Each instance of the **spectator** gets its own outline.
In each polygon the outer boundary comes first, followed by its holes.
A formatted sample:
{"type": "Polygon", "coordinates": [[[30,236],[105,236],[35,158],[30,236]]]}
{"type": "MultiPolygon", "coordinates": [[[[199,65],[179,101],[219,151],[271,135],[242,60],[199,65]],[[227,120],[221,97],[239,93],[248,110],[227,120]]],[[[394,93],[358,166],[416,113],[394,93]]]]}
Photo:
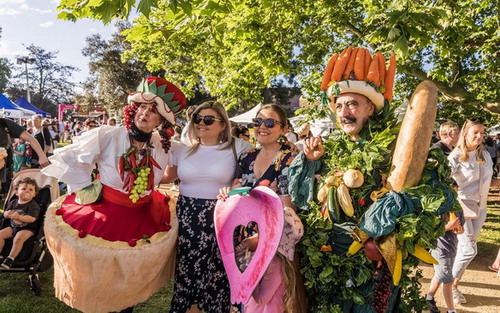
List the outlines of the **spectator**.
{"type": "Polygon", "coordinates": [[[248,142],[250,142],[251,138],[249,130],[247,127],[238,127],[237,130],[237,138],[239,138],[248,142]]]}
{"type": "Polygon", "coordinates": [[[163,182],[169,183],[179,178],[181,182],[179,188],[179,197],[177,203],[177,213],[179,221],[179,240],[175,278],[174,293],[171,305],[170,312],[181,313],[197,311],[196,307],[206,313],[230,312],[230,294],[229,285],[216,240],[213,219],[214,210],[219,189],[225,186],[230,185],[234,177],[234,170],[238,159],[241,154],[252,147],[246,142],[232,137],[229,120],[223,105],[213,101],[208,101],[197,107],[192,114],[192,119],[185,128],[186,140],[172,146],[172,166],[168,167],[163,182]]]}
{"type": "Polygon", "coordinates": [[[489,153],[492,160],[493,172],[493,173],[495,177],[497,173],[496,173],[495,169],[497,161],[497,157],[496,156],[498,147],[492,137],[487,136],[485,139],[484,143],[486,151],[489,153]]]}
{"type": "Polygon", "coordinates": [[[287,131],[284,135],[287,139],[290,142],[294,144],[299,140],[298,137],[297,133],[295,133],[292,125],[288,119],[286,121],[287,127],[287,131]]]}
{"type": "Polygon", "coordinates": [[[114,118],[110,118],[109,120],[108,118],[107,125],[114,127],[116,126],[116,119],[114,118]]]}
{"type": "Polygon", "coordinates": [[[83,131],[82,127],[82,123],[79,121],[77,121],[74,125],[72,132],[72,138],[75,137],[79,136],[83,131]]]}
{"type": "Polygon", "coordinates": [[[2,251],[5,243],[5,239],[14,238],[12,247],[7,258],[4,261],[2,256],[0,256],[1,267],[8,269],[12,266],[16,258],[20,253],[24,243],[28,239],[33,236],[36,230],[36,226],[35,222],[38,217],[40,209],[34,199],[38,191],[38,187],[36,181],[29,177],[22,179],[15,185],[16,194],[18,198],[12,200],[7,204],[6,209],[3,215],[6,219],[10,219],[10,226],[0,230],[0,251],[2,251]]]}
{"type": "Polygon", "coordinates": [[[440,140],[431,146],[431,149],[441,149],[447,157],[450,153],[456,144],[458,140],[459,134],[459,128],[457,123],[450,121],[448,121],[441,124],[439,130],[439,134],[440,140]]]}
{"type": "Polygon", "coordinates": [[[26,164],[26,150],[27,148],[24,140],[20,138],[19,137],[14,144],[13,151],[14,155],[13,156],[13,171],[15,172],[19,172],[26,164]]]}
{"type": "MultiPolygon", "coordinates": [[[[42,126],[42,117],[39,115],[33,115],[32,119],[33,125],[33,132],[32,134],[39,143],[43,150],[46,155],[51,155],[53,146],[52,145],[52,138],[49,131],[47,127],[42,126]]],[[[39,167],[39,155],[35,150],[32,156],[32,167],[36,168],[39,167]]]]}
{"type": "Polygon", "coordinates": [[[298,136],[299,140],[295,143],[296,148],[300,151],[303,151],[304,149],[304,142],[307,138],[312,137],[312,134],[310,130],[310,124],[308,123],[303,123],[298,129],[298,136]]]}
{"type": "Polygon", "coordinates": [[[457,146],[448,157],[452,170],[452,176],[458,186],[458,199],[463,211],[464,220],[464,233],[457,235],[458,239],[458,245],[456,257],[453,266],[453,275],[454,279],[452,291],[454,304],[467,303],[466,299],[458,288],[461,279],[467,267],[477,254],[477,239],[480,231],[486,218],[486,206],[488,193],[490,186],[493,172],[492,167],[492,161],[490,155],[486,152],[482,143],[484,136],[485,128],[481,119],[472,119],[466,121],[462,128],[458,141],[457,146]]]}
{"type": "Polygon", "coordinates": [[[12,138],[21,138],[27,142],[29,142],[34,151],[36,151],[39,158],[38,162],[42,166],[48,165],[48,160],[42,148],[37,140],[33,137],[19,125],[9,119],[0,118],[0,147],[4,147],[8,151],[8,155],[5,161],[5,166],[0,172],[0,179],[2,183],[2,193],[5,194],[9,189],[12,177],[13,165],[12,138]]]}

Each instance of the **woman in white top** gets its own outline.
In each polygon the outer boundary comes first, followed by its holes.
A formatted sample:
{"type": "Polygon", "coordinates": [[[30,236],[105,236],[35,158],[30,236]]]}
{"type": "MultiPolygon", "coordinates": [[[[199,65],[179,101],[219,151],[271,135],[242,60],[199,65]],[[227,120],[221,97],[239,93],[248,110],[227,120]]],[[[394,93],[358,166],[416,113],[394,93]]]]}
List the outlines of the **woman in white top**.
{"type": "Polygon", "coordinates": [[[72,307],[87,313],[98,313],[123,310],[147,299],[165,284],[169,278],[168,262],[174,251],[177,234],[177,222],[170,198],[153,189],[161,179],[168,162],[168,151],[175,121],[174,114],[185,106],[186,99],[183,93],[174,85],[159,77],[148,77],[141,82],[137,92],[130,94],[124,112],[124,127],[105,126],[93,129],[74,139],[74,144],[56,150],[50,160],[52,164],[41,171],[46,175],[55,177],[68,184],[68,195],[59,198],[48,211],[45,221],[45,232],[48,246],[54,258],[54,283],[57,297],[72,307]],[[100,180],[92,180],[92,174],[97,164],[100,180]],[[153,132],[158,126],[163,126],[159,132],[153,132]]]}
{"type": "Polygon", "coordinates": [[[480,231],[486,218],[486,210],[487,198],[491,182],[492,174],[492,161],[490,156],[482,144],[485,133],[485,128],[481,120],[475,119],[466,121],[462,128],[456,148],[452,151],[448,157],[452,170],[452,176],[458,186],[458,199],[463,209],[463,213],[465,218],[464,229],[464,233],[457,235],[458,239],[457,253],[453,267],[453,297],[455,303],[466,303],[466,299],[457,287],[467,267],[477,254],[477,239],[480,231]]]}
{"type": "Polygon", "coordinates": [[[187,312],[193,306],[191,312],[196,311],[196,307],[206,313],[226,313],[230,311],[230,292],[229,285],[216,241],[213,220],[214,210],[220,188],[232,184],[234,177],[237,160],[241,154],[252,148],[250,144],[240,139],[231,138],[229,121],[224,107],[218,102],[210,101],[199,105],[193,113],[191,121],[187,125],[187,143],[173,143],[172,150],[172,166],[168,168],[163,182],[171,182],[178,178],[180,179],[179,191],[180,195],[177,202],[177,213],[179,221],[179,234],[178,255],[176,267],[174,292],[170,312],[181,313],[187,312]]]}

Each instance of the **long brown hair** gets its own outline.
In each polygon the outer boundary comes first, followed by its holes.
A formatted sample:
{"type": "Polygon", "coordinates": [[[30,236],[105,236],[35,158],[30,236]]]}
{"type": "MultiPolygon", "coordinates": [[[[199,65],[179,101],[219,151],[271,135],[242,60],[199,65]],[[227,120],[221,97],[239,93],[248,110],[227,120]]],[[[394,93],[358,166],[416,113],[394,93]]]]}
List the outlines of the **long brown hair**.
{"type": "MultiPolygon", "coordinates": [[[[465,122],[461,130],[457,144],[456,148],[460,150],[459,161],[464,162],[468,161],[468,155],[469,151],[466,139],[468,131],[471,127],[476,125],[480,125],[484,127],[484,125],[481,119],[470,119],[465,122]]],[[[486,161],[485,160],[483,154],[484,146],[481,142],[476,149],[477,152],[476,159],[478,163],[482,163],[486,161]]]]}
{"type": "Polygon", "coordinates": [[[296,271],[293,264],[293,261],[291,261],[286,257],[280,253],[276,253],[276,257],[277,256],[281,264],[281,271],[284,278],[285,288],[285,292],[282,299],[284,306],[284,312],[289,313],[294,313],[294,302],[296,295],[296,283],[297,279],[296,276],[296,271]]]}
{"type": "MultiPolygon", "coordinates": [[[[233,140],[231,133],[231,127],[227,113],[224,107],[221,103],[214,101],[206,101],[197,107],[191,115],[197,114],[204,109],[211,109],[215,111],[218,116],[218,118],[222,120],[222,124],[226,127],[221,131],[220,136],[221,143],[227,143],[221,147],[220,150],[227,149],[231,147],[233,140]]],[[[192,119],[188,125],[187,135],[188,133],[188,141],[191,146],[188,152],[188,156],[192,154],[199,148],[200,142],[196,135],[195,130],[195,125],[192,119]]]]}

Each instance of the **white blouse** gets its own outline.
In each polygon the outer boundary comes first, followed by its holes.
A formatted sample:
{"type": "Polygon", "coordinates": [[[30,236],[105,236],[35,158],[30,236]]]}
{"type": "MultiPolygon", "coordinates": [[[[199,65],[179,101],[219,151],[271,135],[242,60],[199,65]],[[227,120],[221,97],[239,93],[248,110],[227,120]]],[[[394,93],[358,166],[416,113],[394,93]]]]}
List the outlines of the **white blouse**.
{"type": "Polygon", "coordinates": [[[492,164],[492,160],[488,152],[483,150],[484,163],[478,163],[476,158],[477,156],[477,150],[470,151],[468,155],[468,159],[465,163],[458,160],[461,152],[459,149],[454,149],[448,157],[452,171],[452,176],[458,186],[458,199],[477,200],[480,209],[486,209],[487,198],[493,173],[492,164]],[[480,179],[482,182],[482,189],[480,189],[480,179]]]}
{"type": "MultiPolygon", "coordinates": [[[[195,153],[188,155],[190,146],[176,142],[172,144],[172,165],[177,167],[177,173],[180,180],[179,193],[184,196],[188,197],[204,199],[216,199],[220,188],[227,186],[231,186],[233,181],[237,162],[231,147],[221,150],[222,145],[208,146],[200,145],[195,153]]],[[[254,147],[247,142],[240,139],[235,139],[234,143],[237,159],[242,154],[254,147]]]]}
{"type": "MultiPolygon", "coordinates": [[[[97,163],[100,175],[100,180],[102,184],[117,190],[124,192],[123,188],[123,182],[119,175],[118,162],[119,157],[128,150],[131,144],[126,127],[114,127],[106,125],[86,132],[80,136],[72,138],[75,142],[65,147],[59,148],[54,150],[54,155],[49,158],[51,164],[43,169],[42,173],[46,175],[55,177],[68,185],[68,193],[77,191],[91,184],[91,174],[97,163]]],[[[154,168],[154,179],[155,185],[159,184],[165,169],[168,163],[168,156],[164,151],[160,142],[161,138],[158,133],[153,133],[151,140],[153,147],[150,153],[162,169],[154,168]]]]}

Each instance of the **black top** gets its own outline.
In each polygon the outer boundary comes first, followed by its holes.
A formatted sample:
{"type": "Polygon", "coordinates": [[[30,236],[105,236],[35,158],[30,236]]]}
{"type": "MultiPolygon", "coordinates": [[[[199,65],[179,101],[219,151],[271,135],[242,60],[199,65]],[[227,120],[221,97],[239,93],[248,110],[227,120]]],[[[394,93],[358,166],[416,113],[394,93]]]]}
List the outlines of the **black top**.
{"type": "MultiPolygon", "coordinates": [[[[39,143],[43,150],[45,151],[45,146],[50,146],[52,143],[52,138],[49,131],[47,127],[43,127],[42,130],[35,133],[34,137],[39,143]]],[[[39,158],[37,153],[33,150],[32,156],[32,160],[38,160],[39,158]]]]}
{"type": "MultiPolygon", "coordinates": [[[[17,212],[21,215],[28,215],[33,217],[37,220],[40,210],[40,208],[33,198],[30,202],[22,204],[18,204],[18,199],[12,199],[7,205],[6,210],[13,210],[17,212]]],[[[14,227],[28,229],[36,229],[36,222],[30,223],[22,223],[18,224],[11,220],[11,227],[14,227]]]]}
{"type": "Polygon", "coordinates": [[[437,142],[431,146],[431,150],[437,149],[441,149],[444,152],[445,156],[448,156],[452,150],[451,150],[441,141],[439,141],[437,142]]]}
{"type": "Polygon", "coordinates": [[[21,126],[14,122],[8,119],[2,118],[0,118],[0,147],[6,147],[10,144],[8,138],[8,137],[3,126],[5,124],[9,132],[9,134],[11,138],[19,138],[21,134],[24,130],[21,126]]]}

